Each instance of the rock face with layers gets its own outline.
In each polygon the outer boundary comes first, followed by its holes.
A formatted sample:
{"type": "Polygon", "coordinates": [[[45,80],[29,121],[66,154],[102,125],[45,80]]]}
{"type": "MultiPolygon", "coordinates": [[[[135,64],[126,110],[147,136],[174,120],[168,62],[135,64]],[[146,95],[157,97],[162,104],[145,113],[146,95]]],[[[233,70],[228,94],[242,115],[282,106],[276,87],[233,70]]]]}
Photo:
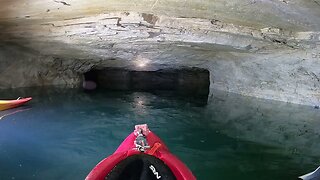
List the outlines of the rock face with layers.
{"type": "Polygon", "coordinates": [[[81,84],[82,74],[94,69],[113,68],[120,68],[133,71],[155,71],[163,69],[175,69],[195,67],[207,69],[210,73],[210,88],[233,92],[244,95],[309,105],[318,105],[320,101],[320,46],[320,4],[317,0],[311,1],[304,0],[290,1],[268,0],[239,0],[229,1],[215,0],[193,1],[172,0],[114,1],[104,1],[100,0],[88,1],[81,0],[55,1],[46,0],[20,1],[5,0],[0,3],[0,36],[1,42],[0,58],[0,88],[19,87],[58,84],[72,86],[77,86],[81,84]]]}

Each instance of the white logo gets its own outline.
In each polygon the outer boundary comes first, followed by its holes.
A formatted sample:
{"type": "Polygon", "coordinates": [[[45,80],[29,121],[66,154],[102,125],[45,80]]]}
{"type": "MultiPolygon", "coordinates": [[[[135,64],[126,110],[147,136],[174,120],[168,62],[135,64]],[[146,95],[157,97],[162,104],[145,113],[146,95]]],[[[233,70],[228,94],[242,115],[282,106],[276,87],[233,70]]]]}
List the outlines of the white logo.
{"type": "Polygon", "coordinates": [[[160,179],[161,177],[153,165],[150,165],[149,167],[152,171],[154,175],[155,175],[157,179],[160,179]]]}

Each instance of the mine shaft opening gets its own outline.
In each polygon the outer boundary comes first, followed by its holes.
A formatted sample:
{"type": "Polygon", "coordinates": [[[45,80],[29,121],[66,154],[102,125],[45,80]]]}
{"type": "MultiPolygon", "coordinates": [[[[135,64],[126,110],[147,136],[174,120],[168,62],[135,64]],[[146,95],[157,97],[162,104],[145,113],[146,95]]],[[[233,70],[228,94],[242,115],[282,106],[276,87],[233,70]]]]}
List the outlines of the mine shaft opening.
{"type": "Polygon", "coordinates": [[[100,89],[115,90],[119,91],[123,90],[136,91],[149,91],[166,90],[178,92],[181,94],[197,96],[208,96],[209,92],[210,80],[210,75],[208,70],[200,68],[192,68],[170,69],[163,69],[155,71],[140,71],[121,69],[107,68],[102,69],[94,69],[88,72],[84,73],[84,77],[83,86],[86,89],[95,89],[96,87],[100,89]]]}

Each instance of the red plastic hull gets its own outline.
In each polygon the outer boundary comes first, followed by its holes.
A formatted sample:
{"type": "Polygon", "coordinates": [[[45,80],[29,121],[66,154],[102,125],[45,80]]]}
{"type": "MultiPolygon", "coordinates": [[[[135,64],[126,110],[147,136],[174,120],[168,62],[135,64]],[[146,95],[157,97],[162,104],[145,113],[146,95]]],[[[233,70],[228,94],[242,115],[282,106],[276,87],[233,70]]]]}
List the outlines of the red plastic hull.
{"type": "MultiPolygon", "coordinates": [[[[89,174],[86,178],[86,180],[104,180],[107,175],[114,167],[117,164],[128,157],[133,155],[143,153],[135,149],[134,141],[136,137],[132,132],[122,143],[114,153],[100,162],[89,174]]],[[[156,143],[160,143],[161,145],[155,152],[150,155],[156,157],[164,162],[171,170],[175,176],[177,180],[195,180],[195,177],[185,164],[181,162],[178,158],[169,152],[169,150],[159,137],[154,134],[155,133],[150,132],[146,137],[149,144],[152,148],[156,143]]],[[[148,150],[144,153],[150,154],[148,150]]]]}
{"type": "Polygon", "coordinates": [[[0,100],[0,111],[3,110],[14,108],[22,105],[26,103],[32,99],[33,98],[29,97],[27,98],[23,98],[16,100],[0,100]]]}

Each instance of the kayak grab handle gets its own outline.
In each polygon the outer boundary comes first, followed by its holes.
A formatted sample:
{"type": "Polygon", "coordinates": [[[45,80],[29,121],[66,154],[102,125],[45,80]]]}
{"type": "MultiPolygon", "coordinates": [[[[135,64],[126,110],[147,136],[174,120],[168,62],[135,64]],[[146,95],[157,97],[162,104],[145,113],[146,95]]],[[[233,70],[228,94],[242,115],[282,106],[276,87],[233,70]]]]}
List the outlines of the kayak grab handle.
{"type": "Polygon", "coordinates": [[[146,136],[148,135],[150,131],[147,124],[142,124],[138,125],[135,125],[134,135],[137,136],[140,134],[142,134],[146,136]]]}

